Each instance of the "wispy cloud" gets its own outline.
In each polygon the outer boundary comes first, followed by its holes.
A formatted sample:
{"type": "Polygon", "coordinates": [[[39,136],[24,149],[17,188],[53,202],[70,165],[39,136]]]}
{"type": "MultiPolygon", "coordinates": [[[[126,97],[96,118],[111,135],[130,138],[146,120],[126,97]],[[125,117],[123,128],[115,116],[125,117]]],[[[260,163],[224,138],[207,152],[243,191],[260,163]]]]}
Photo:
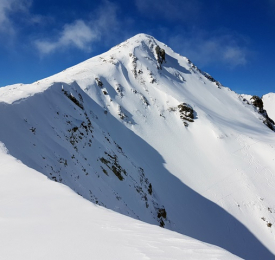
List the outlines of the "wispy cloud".
{"type": "Polygon", "coordinates": [[[115,4],[105,0],[101,6],[94,12],[93,13],[93,17],[95,12],[96,13],[95,18],[90,21],[93,27],[99,31],[103,34],[112,32],[116,32],[120,27],[121,24],[118,18],[117,14],[118,8],[115,4]]]}
{"type": "Polygon", "coordinates": [[[98,41],[105,37],[105,41],[111,41],[115,36],[117,32],[121,29],[121,25],[120,21],[117,16],[117,9],[116,5],[106,0],[95,10],[91,16],[91,19],[83,20],[76,20],[69,24],[65,24],[61,30],[54,35],[53,36],[51,32],[47,32],[52,36],[46,38],[38,39],[34,41],[35,45],[41,54],[49,54],[61,50],[65,50],[71,47],[79,49],[85,51],[91,51],[93,43],[98,41]]]}
{"type": "Polygon", "coordinates": [[[250,52],[243,46],[241,37],[231,34],[223,34],[211,35],[204,33],[193,33],[188,36],[184,37],[179,35],[170,39],[170,44],[183,54],[189,58],[197,64],[201,66],[211,65],[215,64],[220,65],[218,64],[226,65],[231,68],[238,66],[247,64],[248,58],[250,52]]]}
{"type": "Polygon", "coordinates": [[[81,20],[77,20],[71,24],[66,24],[63,29],[59,34],[58,37],[55,41],[51,40],[36,40],[35,44],[39,51],[43,54],[47,54],[53,52],[58,49],[66,47],[75,47],[82,50],[86,51],[90,51],[90,43],[98,38],[97,33],[92,30],[85,22],[81,20]]]}
{"type": "Polygon", "coordinates": [[[20,0],[0,0],[0,31],[3,32],[10,33],[14,33],[15,29],[11,19],[9,15],[16,13],[28,13],[28,11],[32,3],[32,1],[20,0]]]}

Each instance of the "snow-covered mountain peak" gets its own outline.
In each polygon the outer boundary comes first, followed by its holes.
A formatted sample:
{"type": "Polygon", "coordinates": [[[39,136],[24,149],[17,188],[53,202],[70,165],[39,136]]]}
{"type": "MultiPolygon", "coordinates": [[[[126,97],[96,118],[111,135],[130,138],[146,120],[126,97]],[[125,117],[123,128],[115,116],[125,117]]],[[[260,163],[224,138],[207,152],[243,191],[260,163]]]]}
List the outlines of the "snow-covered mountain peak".
{"type": "Polygon", "coordinates": [[[203,72],[186,58],[181,56],[151,36],[143,34],[139,34],[108,51],[50,77],[27,85],[19,84],[0,88],[0,118],[4,123],[0,129],[0,141],[4,143],[10,154],[28,166],[46,175],[49,179],[63,183],[85,198],[94,203],[131,217],[167,228],[203,241],[220,246],[241,257],[248,259],[272,259],[274,251],[274,221],[275,203],[272,194],[275,183],[274,171],[275,145],[275,137],[271,120],[268,129],[263,105],[257,98],[249,100],[225,87],[208,74],[203,72]]]}

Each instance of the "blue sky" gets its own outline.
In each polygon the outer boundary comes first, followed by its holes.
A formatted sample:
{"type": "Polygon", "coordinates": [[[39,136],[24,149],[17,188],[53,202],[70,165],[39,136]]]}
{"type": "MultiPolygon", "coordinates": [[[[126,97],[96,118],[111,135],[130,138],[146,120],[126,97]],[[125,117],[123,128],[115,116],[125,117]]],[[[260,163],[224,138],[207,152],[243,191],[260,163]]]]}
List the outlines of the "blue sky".
{"type": "Polygon", "coordinates": [[[89,58],[106,51],[115,45],[139,33],[147,33],[170,46],[173,50],[187,57],[201,69],[207,72],[224,85],[239,93],[251,94],[260,96],[270,92],[275,92],[275,69],[274,65],[275,55],[275,0],[204,0],[132,0],[122,0],[116,1],[106,0],[98,1],[88,0],[0,0],[0,86],[18,83],[30,83],[54,74],[89,58]]]}

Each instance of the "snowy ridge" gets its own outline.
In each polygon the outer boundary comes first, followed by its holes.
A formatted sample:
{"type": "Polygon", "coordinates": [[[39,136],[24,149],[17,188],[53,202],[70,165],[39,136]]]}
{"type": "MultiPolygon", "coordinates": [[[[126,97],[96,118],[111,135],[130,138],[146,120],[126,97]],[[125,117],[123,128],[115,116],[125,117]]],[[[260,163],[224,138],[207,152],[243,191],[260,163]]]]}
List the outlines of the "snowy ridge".
{"type": "MultiPolygon", "coordinates": [[[[221,247],[242,258],[249,259],[274,259],[274,241],[275,201],[272,195],[275,183],[275,133],[263,124],[262,116],[254,106],[244,101],[244,97],[223,86],[209,75],[202,72],[186,58],[174,53],[169,47],[150,36],[140,34],[104,53],[53,76],[28,85],[15,85],[0,89],[0,100],[1,120],[6,123],[0,128],[0,141],[4,143],[11,155],[20,160],[26,165],[46,175],[51,179],[65,184],[90,201],[128,216],[173,230],[196,239],[221,247]],[[166,53],[166,61],[159,64],[155,50],[158,44],[166,53]]],[[[270,117],[268,105],[264,104],[270,117]]]]}

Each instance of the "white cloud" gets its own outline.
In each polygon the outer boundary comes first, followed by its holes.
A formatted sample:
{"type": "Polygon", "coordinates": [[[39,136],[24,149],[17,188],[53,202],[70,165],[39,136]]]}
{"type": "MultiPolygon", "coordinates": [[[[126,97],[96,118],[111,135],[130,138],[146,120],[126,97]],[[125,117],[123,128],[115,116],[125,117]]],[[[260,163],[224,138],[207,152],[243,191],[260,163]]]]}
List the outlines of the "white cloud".
{"type": "Polygon", "coordinates": [[[13,13],[20,12],[21,14],[23,13],[27,13],[32,3],[32,1],[20,0],[0,0],[0,31],[4,32],[13,33],[14,31],[15,30],[11,20],[10,15],[13,13]]]}
{"type": "Polygon", "coordinates": [[[245,50],[237,46],[226,46],[226,47],[223,51],[223,55],[222,59],[227,63],[233,66],[244,65],[247,63],[247,54],[245,50]]]}
{"type": "Polygon", "coordinates": [[[95,41],[98,37],[97,33],[92,30],[85,22],[81,20],[77,20],[71,24],[66,24],[63,29],[60,33],[58,39],[54,41],[44,40],[37,40],[35,43],[37,47],[42,54],[47,54],[53,52],[58,49],[66,47],[75,47],[82,50],[86,51],[90,51],[90,46],[91,42],[95,41]]]}
{"type": "Polygon", "coordinates": [[[7,12],[10,8],[10,1],[6,0],[1,0],[0,3],[0,25],[2,25],[7,19],[7,14],[6,14],[7,12]]]}
{"type": "Polygon", "coordinates": [[[95,13],[97,14],[95,19],[90,22],[92,23],[94,28],[103,33],[107,33],[117,31],[120,25],[119,18],[118,20],[117,13],[117,9],[118,9],[116,5],[106,0],[104,2],[103,0],[103,5],[101,5],[95,13]]]}
{"type": "Polygon", "coordinates": [[[91,15],[92,19],[85,21],[81,20],[77,20],[70,24],[66,24],[60,32],[56,35],[47,39],[48,40],[40,39],[35,41],[35,45],[41,54],[49,54],[64,48],[73,47],[85,51],[90,51],[93,43],[100,40],[104,37],[104,42],[109,42],[115,39],[118,33],[121,34],[121,23],[117,16],[117,6],[114,4],[106,0],[104,0],[102,5],[99,6],[91,15]]]}
{"type": "Polygon", "coordinates": [[[243,47],[241,43],[242,41],[241,37],[234,36],[230,34],[220,34],[212,36],[210,35],[199,33],[192,33],[189,37],[177,36],[170,39],[171,46],[175,48],[192,61],[200,66],[203,66],[211,64],[220,64],[228,66],[232,68],[238,66],[247,64],[247,58],[249,54],[247,48],[243,47]]]}

